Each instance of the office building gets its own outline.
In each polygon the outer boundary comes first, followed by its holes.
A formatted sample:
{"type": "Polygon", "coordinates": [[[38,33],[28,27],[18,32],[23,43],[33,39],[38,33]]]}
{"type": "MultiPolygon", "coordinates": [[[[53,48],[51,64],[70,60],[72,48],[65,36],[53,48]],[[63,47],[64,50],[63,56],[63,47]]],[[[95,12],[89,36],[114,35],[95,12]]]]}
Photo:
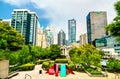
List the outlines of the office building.
{"type": "Polygon", "coordinates": [[[85,34],[80,35],[80,45],[87,44],[88,42],[87,37],[87,33],[83,33],[85,34]]]}
{"type": "Polygon", "coordinates": [[[90,12],[87,16],[87,34],[88,38],[87,36],[88,40],[88,43],[93,44],[95,40],[96,39],[100,38],[106,35],[105,27],[107,24],[107,16],[106,12],[101,11],[98,11],[94,12],[90,12]]]}
{"type": "Polygon", "coordinates": [[[69,43],[73,43],[76,42],[76,20],[74,19],[70,19],[72,20],[68,20],[68,39],[69,43]]]}
{"type": "Polygon", "coordinates": [[[58,34],[58,45],[62,46],[65,45],[66,40],[66,36],[63,30],[61,29],[58,34]]]}
{"type": "Polygon", "coordinates": [[[38,22],[38,17],[36,13],[34,12],[30,12],[29,10],[25,9],[14,9],[12,13],[12,19],[11,24],[15,29],[21,33],[21,36],[22,34],[25,38],[25,43],[28,44],[36,45],[36,37],[38,22]]]}
{"type": "Polygon", "coordinates": [[[36,46],[38,46],[42,48],[46,48],[47,46],[46,36],[43,28],[39,27],[37,29],[37,33],[36,46]]]}
{"type": "Polygon", "coordinates": [[[111,53],[114,54],[118,54],[120,58],[120,44],[116,39],[115,37],[107,36],[104,37],[100,38],[95,40],[95,44],[96,48],[101,49],[103,49],[109,51],[109,49],[113,49],[115,51],[111,53]]]}
{"type": "Polygon", "coordinates": [[[51,46],[50,45],[54,43],[54,34],[53,36],[54,32],[53,34],[54,30],[52,26],[48,26],[45,30],[46,39],[47,43],[47,47],[51,46]]]}

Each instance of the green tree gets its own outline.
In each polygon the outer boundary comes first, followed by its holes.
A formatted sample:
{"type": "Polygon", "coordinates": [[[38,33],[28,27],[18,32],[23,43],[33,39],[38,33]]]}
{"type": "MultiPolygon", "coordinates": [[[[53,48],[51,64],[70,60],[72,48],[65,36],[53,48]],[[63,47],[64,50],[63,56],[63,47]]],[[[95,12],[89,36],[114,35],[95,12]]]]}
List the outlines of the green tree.
{"type": "Polygon", "coordinates": [[[24,40],[25,41],[23,37],[22,37],[20,33],[18,33],[15,29],[8,25],[10,24],[2,22],[1,24],[0,22],[0,48],[5,49],[16,50],[21,49],[24,44],[24,40]]]}
{"type": "Polygon", "coordinates": [[[2,21],[1,17],[0,19],[0,23],[2,21]]]}
{"type": "Polygon", "coordinates": [[[44,48],[40,48],[40,59],[46,59],[51,58],[50,56],[51,52],[50,54],[50,49],[49,48],[45,48],[44,50],[44,48]]]}
{"type": "Polygon", "coordinates": [[[72,51],[70,51],[70,55],[73,50],[74,53],[71,55],[70,56],[73,62],[86,65],[88,66],[92,65],[96,66],[100,66],[100,64],[101,56],[99,52],[93,45],[86,44],[80,47],[81,48],[76,48],[72,49],[72,51]]]}
{"type": "Polygon", "coordinates": [[[0,60],[9,59],[10,55],[11,52],[7,49],[7,50],[0,49],[0,60]]]}
{"type": "Polygon", "coordinates": [[[120,43],[120,1],[119,1],[117,2],[116,2],[114,6],[115,6],[115,9],[117,13],[117,15],[114,19],[112,23],[107,26],[106,25],[106,30],[109,31],[111,36],[113,36],[117,37],[117,39],[120,43]]]}
{"type": "Polygon", "coordinates": [[[20,64],[19,63],[19,56],[21,52],[21,50],[17,50],[19,51],[13,51],[15,52],[11,51],[9,59],[10,63],[10,65],[20,64]]]}
{"type": "Polygon", "coordinates": [[[56,44],[52,44],[51,46],[50,44],[50,58],[54,60],[59,57],[60,57],[61,53],[61,51],[60,46],[56,44]]]}
{"type": "Polygon", "coordinates": [[[26,45],[21,49],[23,50],[19,53],[18,58],[20,59],[18,59],[20,64],[24,64],[30,62],[32,62],[32,56],[29,51],[29,47],[26,45]]]}
{"type": "Polygon", "coordinates": [[[70,50],[69,53],[70,59],[76,63],[79,63],[80,58],[79,58],[81,54],[82,53],[80,53],[78,48],[74,48],[70,50]],[[79,52],[79,53],[78,54],[78,52],[79,52]]]}
{"type": "MultiPolygon", "coordinates": [[[[29,52],[31,56],[32,54],[32,59],[34,63],[36,59],[39,58],[40,58],[40,50],[39,52],[40,49],[43,50],[42,48],[36,46],[28,45],[29,49],[29,52]]],[[[44,52],[43,51],[43,53],[44,53],[44,52]]]]}
{"type": "Polygon", "coordinates": [[[69,55],[71,58],[74,54],[75,53],[77,52],[78,48],[74,48],[69,51],[69,55]]]}

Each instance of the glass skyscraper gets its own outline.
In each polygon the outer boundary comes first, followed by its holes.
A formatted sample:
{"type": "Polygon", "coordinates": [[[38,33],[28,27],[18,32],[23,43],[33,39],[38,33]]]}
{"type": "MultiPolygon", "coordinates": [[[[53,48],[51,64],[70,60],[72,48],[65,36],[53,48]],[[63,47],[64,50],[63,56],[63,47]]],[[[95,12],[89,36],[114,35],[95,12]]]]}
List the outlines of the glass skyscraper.
{"type": "Polygon", "coordinates": [[[63,30],[61,29],[58,34],[58,45],[62,46],[65,45],[66,40],[66,36],[63,30]]]}
{"type": "Polygon", "coordinates": [[[68,20],[68,39],[69,43],[73,43],[76,42],[76,20],[74,19],[70,19],[72,20],[68,20]]]}
{"type": "Polygon", "coordinates": [[[11,24],[15,29],[21,33],[21,36],[22,34],[25,38],[25,43],[28,44],[36,45],[36,37],[37,29],[38,21],[38,17],[36,13],[34,12],[30,12],[29,10],[25,9],[14,9],[14,11],[12,13],[12,19],[11,24]]]}
{"type": "Polygon", "coordinates": [[[52,44],[54,43],[54,38],[53,31],[53,27],[49,26],[45,29],[46,40],[47,42],[47,47],[48,47],[52,44]]]}

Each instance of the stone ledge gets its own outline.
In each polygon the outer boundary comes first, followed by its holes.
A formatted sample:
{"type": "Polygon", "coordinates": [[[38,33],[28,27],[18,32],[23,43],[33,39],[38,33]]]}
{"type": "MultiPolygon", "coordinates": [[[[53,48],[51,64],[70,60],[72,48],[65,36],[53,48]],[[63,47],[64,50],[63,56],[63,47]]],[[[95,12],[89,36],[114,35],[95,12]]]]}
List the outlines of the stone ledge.
{"type": "Polygon", "coordinates": [[[14,72],[8,76],[8,79],[13,77],[19,74],[18,72],[14,72]]]}

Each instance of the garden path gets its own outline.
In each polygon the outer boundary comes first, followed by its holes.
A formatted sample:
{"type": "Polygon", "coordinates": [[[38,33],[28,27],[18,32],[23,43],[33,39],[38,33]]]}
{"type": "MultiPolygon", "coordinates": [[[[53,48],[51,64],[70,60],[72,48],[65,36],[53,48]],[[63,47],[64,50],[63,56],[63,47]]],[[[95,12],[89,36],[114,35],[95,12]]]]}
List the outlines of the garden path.
{"type": "Polygon", "coordinates": [[[28,76],[29,74],[31,76],[31,79],[115,79],[115,74],[113,73],[108,73],[108,77],[91,77],[86,74],[87,73],[79,72],[74,72],[75,74],[76,75],[70,74],[65,77],[59,77],[61,76],[55,77],[57,76],[53,75],[46,74],[46,70],[45,72],[41,67],[41,65],[36,65],[34,70],[30,71],[20,71],[18,75],[14,77],[10,78],[13,79],[25,79],[25,75],[26,75],[26,78],[26,79],[30,79],[30,77],[28,76]],[[39,74],[39,70],[42,70],[42,74],[39,74]],[[28,75],[27,75],[25,74],[28,74],[28,75]]]}

